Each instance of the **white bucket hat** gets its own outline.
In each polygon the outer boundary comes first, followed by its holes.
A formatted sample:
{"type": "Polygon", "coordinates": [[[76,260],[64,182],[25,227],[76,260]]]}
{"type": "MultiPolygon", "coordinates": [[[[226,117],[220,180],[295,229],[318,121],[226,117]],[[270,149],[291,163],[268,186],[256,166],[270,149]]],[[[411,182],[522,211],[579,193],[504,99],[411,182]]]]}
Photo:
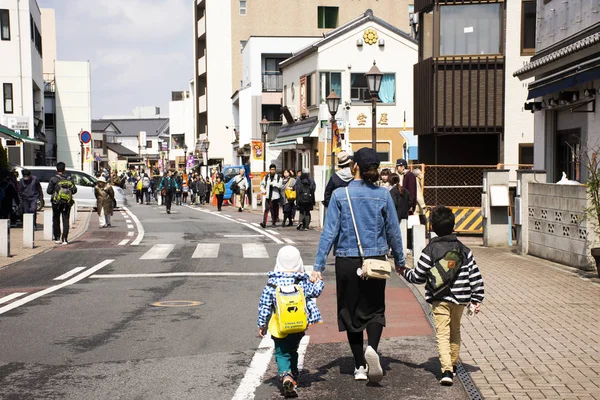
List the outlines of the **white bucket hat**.
{"type": "Polygon", "coordinates": [[[287,245],[281,248],[278,253],[275,268],[275,272],[288,272],[293,273],[295,272],[304,273],[304,267],[302,259],[299,251],[296,247],[287,245]]]}

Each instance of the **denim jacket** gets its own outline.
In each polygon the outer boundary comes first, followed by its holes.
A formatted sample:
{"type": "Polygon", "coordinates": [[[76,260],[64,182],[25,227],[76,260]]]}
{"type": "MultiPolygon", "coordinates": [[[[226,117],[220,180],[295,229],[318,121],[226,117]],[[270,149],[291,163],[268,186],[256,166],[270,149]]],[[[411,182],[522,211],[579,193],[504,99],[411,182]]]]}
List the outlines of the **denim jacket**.
{"type": "MultiPolygon", "coordinates": [[[[351,181],[348,187],[358,230],[360,235],[364,256],[369,257],[387,255],[391,246],[396,266],[405,266],[405,261],[402,246],[402,240],[398,220],[394,203],[387,189],[366,183],[361,180],[351,181]]],[[[359,251],[345,188],[339,188],[334,191],[329,204],[314,266],[315,271],[324,271],[327,257],[333,245],[335,257],[359,257],[359,251]]]]}

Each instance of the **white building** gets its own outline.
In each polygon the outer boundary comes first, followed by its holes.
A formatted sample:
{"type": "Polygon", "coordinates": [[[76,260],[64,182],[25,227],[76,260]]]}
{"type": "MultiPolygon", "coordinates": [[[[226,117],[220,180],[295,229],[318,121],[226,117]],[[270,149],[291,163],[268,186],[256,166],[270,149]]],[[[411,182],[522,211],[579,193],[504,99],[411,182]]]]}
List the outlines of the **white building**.
{"type": "Polygon", "coordinates": [[[281,110],[283,90],[283,76],[279,68],[279,63],[292,56],[295,52],[317,41],[318,37],[250,37],[243,51],[243,73],[242,88],[232,96],[233,110],[233,125],[227,128],[233,130],[235,137],[233,147],[235,153],[234,164],[241,165],[251,161],[251,171],[262,171],[262,160],[252,160],[251,153],[252,141],[262,141],[259,123],[265,116],[271,124],[270,131],[273,139],[281,125],[281,110]]]}
{"type": "Polygon", "coordinates": [[[178,167],[185,162],[185,156],[197,154],[194,124],[194,82],[193,79],[190,83],[187,91],[182,91],[172,92],[172,99],[169,104],[170,136],[169,141],[165,142],[164,151],[168,149],[169,159],[169,167],[173,168],[178,167]],[[188,154],[185,154],[184,147],[186,147],[188,154]]]}
{"type": "Polygon", "coordinates": [[[132,111],[132,115],[107,115],[103,116],[103,119],[109,119],[113,120],[120,119],[152,119],[154,118],[159,119],[168,117],[162,114],[161,116],[161,111],[160,107],[152,106],[142,106],[140,107],[135,107],[132,111]]]}
{"type": "Polygon", "coordinates": [[[0,0],[0,78],[2,102],[0,109],[0,123],[15,131],[24,137],[3,137],[3,145],[8,146],[9,161],[14,164],[31,165],[43,159],[43,129],[44,111],[42,63],[42,57],[43,51],[41,29],[41,14],[36,0],[19,1],[15,0],[0,0]]]}

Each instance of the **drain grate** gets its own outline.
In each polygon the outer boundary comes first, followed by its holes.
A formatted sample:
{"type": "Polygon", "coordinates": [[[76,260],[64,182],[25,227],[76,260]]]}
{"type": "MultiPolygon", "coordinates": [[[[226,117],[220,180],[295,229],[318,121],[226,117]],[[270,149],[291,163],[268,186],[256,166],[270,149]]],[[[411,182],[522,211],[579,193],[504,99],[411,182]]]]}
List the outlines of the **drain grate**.
{"type": "MultiPolygon", "coordinates": [[[[483,398],[475,385],[472,380],[461,361],[458,362],[457,369],[457,374],[470,400],[483,400],[483,398]]],[[[430,324],[435,332],[435,325],[434,323],[430,305],[426,301],[418,290],[414,285],[407,282],[407,285],[413,293],[420,304],[430,324]]]]}

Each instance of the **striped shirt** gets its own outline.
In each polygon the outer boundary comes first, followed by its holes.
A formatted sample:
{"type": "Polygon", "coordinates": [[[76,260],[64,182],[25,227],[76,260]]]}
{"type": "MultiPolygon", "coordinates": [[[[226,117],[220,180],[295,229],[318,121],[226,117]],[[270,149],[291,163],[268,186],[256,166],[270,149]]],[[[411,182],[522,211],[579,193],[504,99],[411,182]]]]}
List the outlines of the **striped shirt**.
{"type": "MultiPolygon", "coordinates": [[[[427,302],[439,300],[451,302],[455,304],[467,304],[471,302],[481,303],[484,299],[484,284],[482,276],[476,263],[471,250],[463,245],[466,255],[466,262],[462,265],[454,283],[451,288],[451,295],[443,297],[443,299],[434,299],[430,289],[427,284],[425,297],[427,302]]],[[[426,283],[431,274],[430,270],[434,267],[434,263],[432,254],[435,246],[446,246],[449,244],[444,241],[432,241],[423,251],[416,268],[405,271],[405,279],[411,283],[422,284],[426,283]]],[[[453,237],[451,236],[445,239],[452,241],[453,237]]]]}

